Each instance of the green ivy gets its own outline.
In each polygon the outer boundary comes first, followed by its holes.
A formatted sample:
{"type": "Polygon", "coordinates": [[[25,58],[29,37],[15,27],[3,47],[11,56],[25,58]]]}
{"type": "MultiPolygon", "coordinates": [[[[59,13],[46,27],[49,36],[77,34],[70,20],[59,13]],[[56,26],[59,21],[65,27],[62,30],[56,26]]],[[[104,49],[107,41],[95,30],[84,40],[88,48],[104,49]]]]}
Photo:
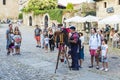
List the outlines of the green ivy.
{"type": "Polygon", "coordinates": [[[63,11],[64,10],[58,9],[54,10],[49,10],[48,13],[50,17],[51,20],[57,20],[58,22],[62,23],[62,19],[63,11]]]}
{"type": "Polygon", "coordinates": [[[26,13],[31,13],[31,12],[36,16],[42,14],[48,13],[50,17],[51,20],[56,20],[60,23],[62,23],[62,15],[66,12],[73,12],[75,11],[71,9],[73,9],[73,4],[69,3],[71,4],[68,4],[68,8],[69,10],[58,9],[57,6],[57,0],[30,0],[28,4],[22,11],[26,13]]]}
{"type": "Polygon", "coordinates": [[[18,19],[23,19],[23,14],[21,13],[19,13],[18,19]]]}
{"type": "MultiPolygon", "coordinates": [[[[67,9],[52,9],[50,10],[34,10],[33,12],[34,16],[39,16],[37,15],[48,13],[50,17],[51,20],[56,20],[60,23],[62,23],[62,18],[63,14],[67,12],[72,13],[78,12],[76,11],[78,10],[73,10],[69,9],[71,10],[67,9]]],[[[26,13],[32,12],[30,10],[25,9],[22,11],[26,13]],[[27,11],[28,11],[29,12],[27,12],[27,11]]]]}

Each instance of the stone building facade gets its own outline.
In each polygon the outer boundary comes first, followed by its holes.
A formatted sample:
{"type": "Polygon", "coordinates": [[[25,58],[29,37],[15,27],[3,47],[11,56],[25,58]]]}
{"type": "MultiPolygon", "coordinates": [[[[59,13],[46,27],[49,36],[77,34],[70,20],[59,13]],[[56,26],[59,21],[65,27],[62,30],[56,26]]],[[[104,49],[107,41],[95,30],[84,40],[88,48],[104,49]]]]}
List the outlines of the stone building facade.
{"type": "MultiPolygon", "coordinates": [[[[101,18],[102,19],[112,15],[120,15],[120,0],[103,0],[96,3],[96,9],[97,17],[101,18]]],[[[117,30],[119,30],[120,31],[119,25],[120,25],[120,24],[113,24],[112,26],[111,24],[111,27],[116,28],[117,26],[117,30]]],[[[99,24],[99,27],[102,28],[106,25],[99,24]]]]}
{"type": "Polygon", "coordinates": [[[96,5],[97,11],[96,9],[97,15],[97,16],[101,18],[106,18],[104,17],[110,16],[116,14],[120,14],[120,0],[103,0],[96,3],[96,5]]]}
{"type": "Polygon", "coordinates": [[[5,18],[17,19],[18,17],[19,11],[19,7],[18,0],[0,0],[0,19],[7,19],[5,18]]]}
{"type": "MultiPolygon", "coordinates": [[[[42,29],[43,28],[46,26],[51,27],[53,22],[54,23],[56,24],[56,25],[60,23],[56,21],[58,20],[51,20],[49,14],[47,14],[47,13],[42,15],[34,16],[33,13],[23,13],[23,24],[29,26],[31,26],[40,25],[42,29]]],[[[64,22],[65,20],[70,18],[74,16],[82,16],[81,12],[82,8],[82,5],[86,3],[82,3],[80,4],[74,4],[74,9],[79,11],[75,13],[74,14],[70,12],[67,12],[62,15],[62,22],[63,26],[68,27],[70,26],[68,25],[73,25],[77,26],[77,30],[80,31],[81,31],[82,27],[81,29],[81,23],[80,25],[75,23],[66,23],[64,22]]],[[[91,10],[92,7],[92,10],[95,6],[95,3],[89,3],[91,4],[87,3],[88,4],[89,4],[91,10]]]]}
{"type": "MultiPolygon", "coordinates": [[[[32,26],[39,25],[43,30],[45,26],[46,27],[51,27],[53,23],[57,25],[58,24],[60,23],[56,20],[51,20],[49,14],[48,13],[35,16],[31,13],[23,13],[23,21],[24,23],[23,24],[27,26],[32,26]]],[[[64,22],[64,21],[70,17],[70,13],[67,13],[63,15],[62,20],[63,25],[67,27],[69,25],[64,22]]]]}

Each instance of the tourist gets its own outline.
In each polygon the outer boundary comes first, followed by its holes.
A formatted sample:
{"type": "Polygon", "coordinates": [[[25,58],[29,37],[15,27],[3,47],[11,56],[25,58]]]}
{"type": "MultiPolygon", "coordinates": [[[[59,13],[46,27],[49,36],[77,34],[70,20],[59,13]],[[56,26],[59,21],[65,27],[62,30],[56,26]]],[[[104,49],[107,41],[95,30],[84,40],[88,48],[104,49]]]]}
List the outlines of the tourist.
{"type": "Polygon", "coordinates": [[[14,29],[14,34],[17,30],[21,36],[21,33],[18,26],[17,25],[14,29]]]}
{"type": "Polygon", "coordinates": [[[108,59],[107,55],[108,53],[108,49],[107,40],[105,38],[102,42],[101,51],[101,55],[102,67],[100,70],[103,70],[108,71],[108,59]]]}
{"type": "Polygon", "coordinates": [[[113,43],[113,48],[117,48],[118,46],[118,42],[120,38],[116,30],[115,33],[113,36],[113,40],[112,45],[113,43]]]}
{"type": "Polygon", "coordinates": [[[112,43],[114,32],[115,34],[114,28],[112,28],[110,32],[110,40],[112,43]]]}
{"type": "Polygon", "coordinates": [[[11,52],[13,55],[14,51],[14,38],[13,40],[14,34],[13,30],[14,29],[10,30],[10,35],[9,33],[11,41],[11,42],[9,46],[10,50],[10,54],[11,52]]]}
{"type": "Polygon", "coordinates": [[[105,36],[108,42],[109,38],[110,30],[111,29],[110,25],[107,24],[105,28],[105,36]]]}
{"type": "Polygon", "coordinates": [[[70,30],[72,34],[69,41],[70,43],[71,53],[72,63],[72,67],[71,65],[72,70],[79,70],[78,59],[78,42],[79,36],[77,32],[75,31],[76,29],[73,25],[72,27],[71,25],[70,30]]]}
{"type": "MultiPolygon", "coordinates": [[[[105,37],[103,31],[98,29],[97,34],[99,34],[100,38],[101,38],[101,42],[105,39],[105,37]]],[[[101,43],[101,44],[102,44],[103,43],[101,43]]]]}
{"type": "Polygon", "coordinates": [[[46,54],[48,51],[49,40],[48,35],[45,35],[44,41],[45,49],[46,54]]]}
{"type": "Polygon", "coordinates": [[[40,36],[41,30],[38,25],[36,25],[36,29],[34,30],[35,38],[37,42],[36,48],[37,47],[41,48],[40,40],[40,36]]]}
{"type": "Polygon", "coordinates": [[[7,51],[7,55],[10,55],[10,45],[12,41],[12,39],[10,33],[12,30],[13,32],[12,24],[9,24],[9,28],[6,32],[6,38],[7,42],[6,47],[7,51]]]}
{"type": "Polygon", "coordinates": [[[14,37],[15,45],[15,55],[20,55],[20,50],[21,42],[22,38],[20,32],[19,31],[15,31],[14,37]]]}
{"type": "Polygon", "coordinates": [[[89,42],[89,47],[91,58],[91,66],[90,64],[89,68],[93,68],[94,56],[97,64],[96,69],[99,69],[99,57],[98,59],[99,55],[99,54],[96,53],[98,48],[101,46],[101,40],[100,35],[96,33],[96,29],[95,28],[91,29],[92,34],[91,34],[89,42]]]}
{"type": "Polygon", "coordinates": [[[43,31],[41,31],[40,40],[41,48],[44,49],[44,36],[43,31]]]}
{"type": "Polygon", "coordinates": [[[54,37],[52,29],[50,29],[48,34],[49,36],[49,41],[50,51],[54,51],[54,45],[55,47],[54,42],[54,37]]]}
{"type": "Polygon", "coordinates": [[[81,47],[80,51],[79,55],[80,53],[79,58],[79,67],[82,68],[82,64],[84,59],[84,38],[83,33],[79,33],[81,42],[81,47]]]}

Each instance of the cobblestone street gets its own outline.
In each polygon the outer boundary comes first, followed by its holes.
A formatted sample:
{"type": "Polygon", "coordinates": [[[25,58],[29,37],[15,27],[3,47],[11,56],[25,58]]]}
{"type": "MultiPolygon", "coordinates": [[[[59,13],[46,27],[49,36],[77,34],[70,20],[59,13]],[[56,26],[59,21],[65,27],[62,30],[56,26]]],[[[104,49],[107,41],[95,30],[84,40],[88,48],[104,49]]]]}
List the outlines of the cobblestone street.
{"type": "Polygon", "coordinates": [[[53,52],[45,53],[45,51],[44,50],[40,48],[36,48],[36,43],[34,37],[34,28],[30,27],[26,27],[24,26],[20,27],[20,32],[21,30],[23,41],[22,39],[21,52],[22,55],[18,56],[14,56],[10,55],[11,56],[6,56],[6,44],[5,33],[8,27],[7,25],[0,25],[0,80],[120,80],[120,50],[118,49],[113,49],[110,45],[109,50],[109,68],[110,68],[108,72],[100,71],[101,70],[96,70],[96,68],[90,69],[88,68],[90,61],[90,56],[88,51],[88,45],[85,45],[85,60],[83,64],[83,68],[82,68],[78,71],[70,71],[68,68],[67,64],[61,63],[59,63],[59,66],[56,74],[54,73],[56,64],[57,56],[57,49],[53,52]]]}

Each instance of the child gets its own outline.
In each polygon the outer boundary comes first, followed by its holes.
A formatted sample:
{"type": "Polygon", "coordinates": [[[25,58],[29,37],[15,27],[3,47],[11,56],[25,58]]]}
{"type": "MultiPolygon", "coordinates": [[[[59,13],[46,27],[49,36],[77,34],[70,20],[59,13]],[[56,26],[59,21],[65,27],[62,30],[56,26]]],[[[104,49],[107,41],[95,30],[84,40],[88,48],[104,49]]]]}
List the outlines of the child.
{"type": "Polygon", "coordinates": [[[14,38],[15,42],[15,49],[16,55],[20,55],[20,52],[21,40],[22,39],[20,34],[18,30],[17,32],[16,30],[14,38]]]}
{"type": "Polygon", "coordinates": [[[101,51],[101,55],[102,67],[100,70],[105,70],[107,73],[108,69],[108,60],[107,56],[108,50],[107,40],[105,38],[102,42],[101,51]]]}
{"type": "Polygon", "coordinates": [[[44,47],[44,35],[42,31],[41,30],[40,40],[41,38],[40,42],[41,40],[41,46],[43,50],[44,47]]]}
{"type": "Polygon", "coordinates": [[[46,52],[48,52],[48,48],[49,40],[48,35],[45,35],[44,41],[45,45],[44,43],[45,47],[46,52]]]}

